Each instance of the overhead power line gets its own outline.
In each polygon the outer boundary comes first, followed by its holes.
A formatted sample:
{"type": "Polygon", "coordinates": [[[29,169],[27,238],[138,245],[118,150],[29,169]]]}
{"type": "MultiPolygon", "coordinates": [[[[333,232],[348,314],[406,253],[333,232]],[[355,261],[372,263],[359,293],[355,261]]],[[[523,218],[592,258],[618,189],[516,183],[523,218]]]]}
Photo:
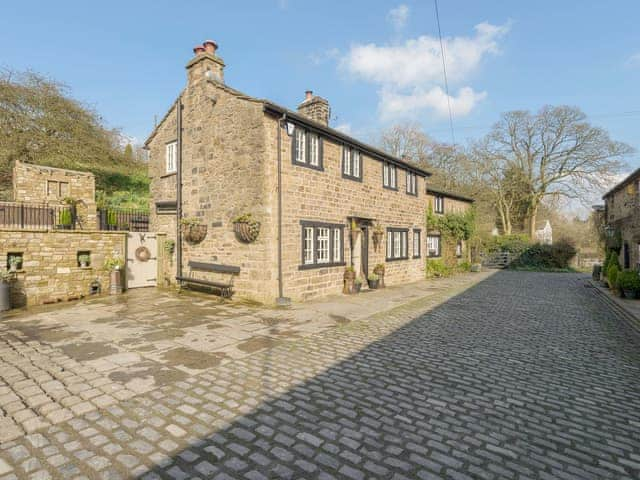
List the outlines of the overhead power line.
{"type": "Polygon", "coordinates": [[[438,5],[438,1],[434,0],[437,25],[440,45],[443,70],[444,83],[448,109],[450,126],[452,141],[454,147],[456,143],[453,122],[453,118],[450,99],[446,69],[446,63],[444,47],[442,37],[440,21],[439,16],[438,5]]]}

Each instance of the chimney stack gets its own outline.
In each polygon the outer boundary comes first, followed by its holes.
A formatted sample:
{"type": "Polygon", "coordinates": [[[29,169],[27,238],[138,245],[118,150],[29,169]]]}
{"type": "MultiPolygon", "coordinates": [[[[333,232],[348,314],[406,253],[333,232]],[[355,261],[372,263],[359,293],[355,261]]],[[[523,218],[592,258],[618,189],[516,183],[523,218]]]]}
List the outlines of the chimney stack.
{"type": "Polygon", "coordinates": [[[194,84],[205,80],[209,80],[224,83],[224,69],[225,65],[222,59],[216,55],[218,47],[216,42],[212,40],[205,40],[202,45],[198,45],[193,48],[194,56],[186,66],[189,84],[194,84]]]}
{"type": "Polygon", "coordinates": [[[329,126],[330,110],[329,102],[320,96],[314,96],[312,90],[307,90],[305,93],[305,99],[298,107],[298,112],[303,115],[325,126],[329,126]]]}

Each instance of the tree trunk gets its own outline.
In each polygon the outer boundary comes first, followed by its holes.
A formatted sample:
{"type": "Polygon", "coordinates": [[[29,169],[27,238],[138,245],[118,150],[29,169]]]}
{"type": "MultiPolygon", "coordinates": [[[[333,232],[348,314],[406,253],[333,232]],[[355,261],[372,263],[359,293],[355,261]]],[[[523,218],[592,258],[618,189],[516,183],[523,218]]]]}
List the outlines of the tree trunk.
{"type": "Polygon", "coordinates": [[[535,236],[537,219],[537,214],[538,206],[537,202],[533,203],[533,201],[529,208],[529,213],[528,217],[529,225],[528,224],[529,235],[532,240],[535,240],[535,236]]]}

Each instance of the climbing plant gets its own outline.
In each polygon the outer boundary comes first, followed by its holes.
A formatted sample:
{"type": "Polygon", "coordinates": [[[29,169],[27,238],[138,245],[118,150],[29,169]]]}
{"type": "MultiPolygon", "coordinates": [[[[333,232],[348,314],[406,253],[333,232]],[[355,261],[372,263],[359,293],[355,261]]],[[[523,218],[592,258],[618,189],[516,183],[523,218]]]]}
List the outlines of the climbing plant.
{"type": "Polygon", "coordinates": [[[462,213],[447,213],[443,215],[435,215],[430,207],[427,211],[427,225],[429,230],[438,230],[442,236],[458,240],[468,240],[473,236],[475,229],[475,209],[471,208],[462,213]]]}

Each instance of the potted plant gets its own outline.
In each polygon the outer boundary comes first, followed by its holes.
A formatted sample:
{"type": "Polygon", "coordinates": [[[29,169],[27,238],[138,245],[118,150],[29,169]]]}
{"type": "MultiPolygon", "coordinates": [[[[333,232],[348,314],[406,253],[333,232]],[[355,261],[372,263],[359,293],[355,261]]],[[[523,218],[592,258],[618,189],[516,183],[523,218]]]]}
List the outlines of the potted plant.
{"type": "Polygon", "coordinates": [[[379,285],[379,277],[377,274],[373,273],[369,275],[367,279],[369,288],[372,289],[378,289],[379,285]]]}
{"type": "Polygon", "coordinates": [[[89,267],[90,261],[90,255],[85,253],[86,254],[81,254],[78,256],[78,260],[80,264],[81,268],[85,268],[89,267]]]}
{"type": "Polygon", "coordinates": [[[11,308],[10,299],[10,287],[9,283],[12,278],[12,274],[4,269],[0,269],[0,311],[8,310],[11,308]]]}
{"type": "Polygon", "coordinates": [[[617,279],[617,285],[618,289],[622,292],[625,298],[633,299],[637,299],[640,292],[640,277],[638,273],[634,271],[623,271],[618,274],[617,279]]]}
{"type": "Polygon", "coordinates": [[[248,213],[234,218],[232,222],[234,227],[234,231],[239,240],[246,243],[253,243],[258,237],[261,224],[253,218],[252,214],[248,213]]]}
{"type": "Polygon", "coordinates": [[[615,293],[617,285],[617,278],[619,271],[619,267],[615,264],[613,264],[608,267],[607,275],[607,279],[609,286],[614,292],[615,293]]]}
{"type": "Polygon", "coordinates": [[[384,288],[385,286],[384,280],[385,272],[385,265],[384,263],[380,263],[375,266],[373,270],[373,273],[379,277],[378,287],[380,288],[384,288]]]}
{"type": "Polygon", "coordinates": [[[164,241],[164,249],[166,253],[170,256],[173,255],[175,248],[175,241],[171,239],[168,239],[164,241]]]}
{"type": "Polygon", "coordinates": [[[374,250],[375,251],[377,252],[380,245],[381,245],[383,236],[384,236],[384,230],[382,226],[378,223],[374,227],[372,235],[374,250]]]}
{"type": "Polygon", "coordinates": [[[207,225],[201,223],[201,220],[197,218],[183,218],[181,220],[182,230],[186,240],[191,243],[196,244],[202,242],[206,236],[207,232],[207,225]]]}
{"type": "Polygon", "coordinates": [[[13,273],[19,270],[22,266],[22,258],[20,255],[10,254],[8,256],[9,272],[13,273]]]}
{"type": "Polygon", "coordinates": [[[344,282],[343,293],[350,294],[354,293],[355,289],[354,285],[356,276],[354,267],[348,265],[345,270],[343,277],[344,282]]]}
{"type": "Polygon", "coordinates": [[[359,293],[361,289],[363,282],[362,278],[358,277],[354,279],[354,291],[355,293],[359,293]]]}
{"type": "Polygon", "coordinates": [[[104,264],[104,269],[108,271],[110,276],[110,286],[109,293],[113,295],[122,293],[123,289],[121,270],[124,268],[125,263],[123,258],[115,252],[114,255],[106,258],[104,264]]]}

